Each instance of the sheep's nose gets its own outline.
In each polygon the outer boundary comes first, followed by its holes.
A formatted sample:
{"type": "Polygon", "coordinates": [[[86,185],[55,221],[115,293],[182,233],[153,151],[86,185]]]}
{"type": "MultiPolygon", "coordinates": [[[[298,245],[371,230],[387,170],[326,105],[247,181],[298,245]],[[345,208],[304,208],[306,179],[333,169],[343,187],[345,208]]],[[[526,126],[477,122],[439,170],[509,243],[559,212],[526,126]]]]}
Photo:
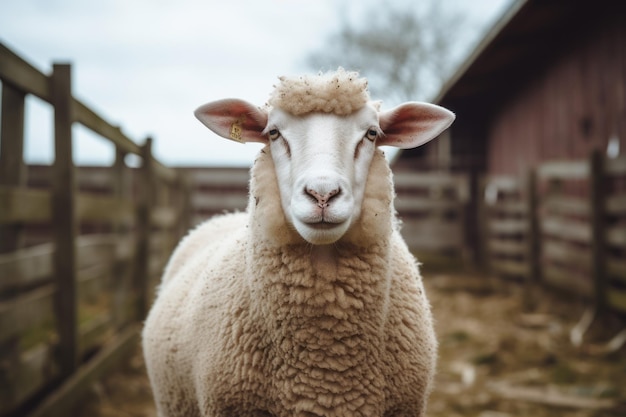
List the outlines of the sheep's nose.
{"type": "Polygon", "coordinates": [[[306,187],[305,192],[316,200],[318,207],[323,209],[329,206],[329,201],[334,197],[338,195],[341,191],[339,187],[334,188],[329,191],[318,191],[310,187],[306,187]]]}

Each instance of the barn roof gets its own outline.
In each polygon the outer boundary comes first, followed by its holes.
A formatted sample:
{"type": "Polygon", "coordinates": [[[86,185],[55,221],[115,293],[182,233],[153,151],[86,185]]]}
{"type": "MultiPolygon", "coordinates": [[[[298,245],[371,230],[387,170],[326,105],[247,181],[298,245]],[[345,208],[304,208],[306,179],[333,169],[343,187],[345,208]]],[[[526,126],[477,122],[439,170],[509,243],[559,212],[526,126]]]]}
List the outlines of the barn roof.
{"type": "Polygon", "coordinates": [[[602,23],[604,19],[620,9],[615,15],[622,15],[626,6],[626,2],[618,0],[516,0],[444,86],[434,102],[450,108],[458,113],[463,111],[476,112],[478,103],[483,114],[491,109],[525,80],[533,77],[542,71],[554,57],[576,44],[577,40],[584,39],[586,33],[602,23]]]}

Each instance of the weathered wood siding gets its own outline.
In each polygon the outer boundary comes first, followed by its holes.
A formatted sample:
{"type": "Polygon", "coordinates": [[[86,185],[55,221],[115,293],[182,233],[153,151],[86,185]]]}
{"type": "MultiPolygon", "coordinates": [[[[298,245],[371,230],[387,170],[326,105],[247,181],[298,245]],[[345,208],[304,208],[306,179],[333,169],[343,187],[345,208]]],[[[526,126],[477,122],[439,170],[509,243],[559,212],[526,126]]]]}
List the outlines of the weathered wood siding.
{"type": "MultiPolygon", "coordinates": [[[[599,25],[582,43],[564,44],[561,50],[554,50],[553,63],[520,86],[514,86],[517,93],[501,104],[501,109],[493,117],[488,134],[487,167],[489,175],[520,175],[529,167],[546,160],[584,158],[595,148],[605,150],[611,136],[619,140],[622,154],[626,149],[626,20],[607,17],[606,25],[599,25]]],[[[536,66],[529,63],[529,68],[536,66]]]]}

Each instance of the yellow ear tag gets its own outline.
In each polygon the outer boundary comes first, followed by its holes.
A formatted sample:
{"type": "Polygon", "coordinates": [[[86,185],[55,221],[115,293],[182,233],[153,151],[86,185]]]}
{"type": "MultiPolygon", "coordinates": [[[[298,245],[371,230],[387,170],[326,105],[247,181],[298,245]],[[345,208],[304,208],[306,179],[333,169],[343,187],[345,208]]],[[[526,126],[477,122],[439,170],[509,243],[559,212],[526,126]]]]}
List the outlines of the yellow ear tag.
{"type": "Polygon", "coordinates": [[[244,142],[242,138],[242,131],[243,133],[242,125],[240,120],[238,120],[232,124],[230,130],[230,139],[231,139],[240,143],[244,143],[244,142]]]}

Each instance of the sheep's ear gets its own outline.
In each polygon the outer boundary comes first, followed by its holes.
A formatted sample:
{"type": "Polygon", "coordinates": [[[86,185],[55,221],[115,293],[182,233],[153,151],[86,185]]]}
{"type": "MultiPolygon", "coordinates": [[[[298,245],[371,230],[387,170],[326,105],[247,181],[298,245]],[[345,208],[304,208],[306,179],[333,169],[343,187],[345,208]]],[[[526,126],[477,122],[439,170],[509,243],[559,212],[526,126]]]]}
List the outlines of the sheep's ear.
{"type": "Polygon", "coordinates": [[[403,149],[410,149],[420,146],[434,138],[451,125],[455,118],[454,114],[445,108],[432,104],[417,102],[407,102],[392,109],[379,114],[379,121],[380,127],[384,134],[377,141],[377,145],[393,146],[403,149]]]}
{"type": "Polygon", "coordinates": [[[198,108],[194,113],[197,118],[206,126],[211,130],[222,137],[243,143],[248,142],[254,142],[267,143],[268,139],[262,133],[266,126],[267,122],[267,113],[255,106],[245,101],[237,99],[226,99],[208,103],[198,108]]]}

